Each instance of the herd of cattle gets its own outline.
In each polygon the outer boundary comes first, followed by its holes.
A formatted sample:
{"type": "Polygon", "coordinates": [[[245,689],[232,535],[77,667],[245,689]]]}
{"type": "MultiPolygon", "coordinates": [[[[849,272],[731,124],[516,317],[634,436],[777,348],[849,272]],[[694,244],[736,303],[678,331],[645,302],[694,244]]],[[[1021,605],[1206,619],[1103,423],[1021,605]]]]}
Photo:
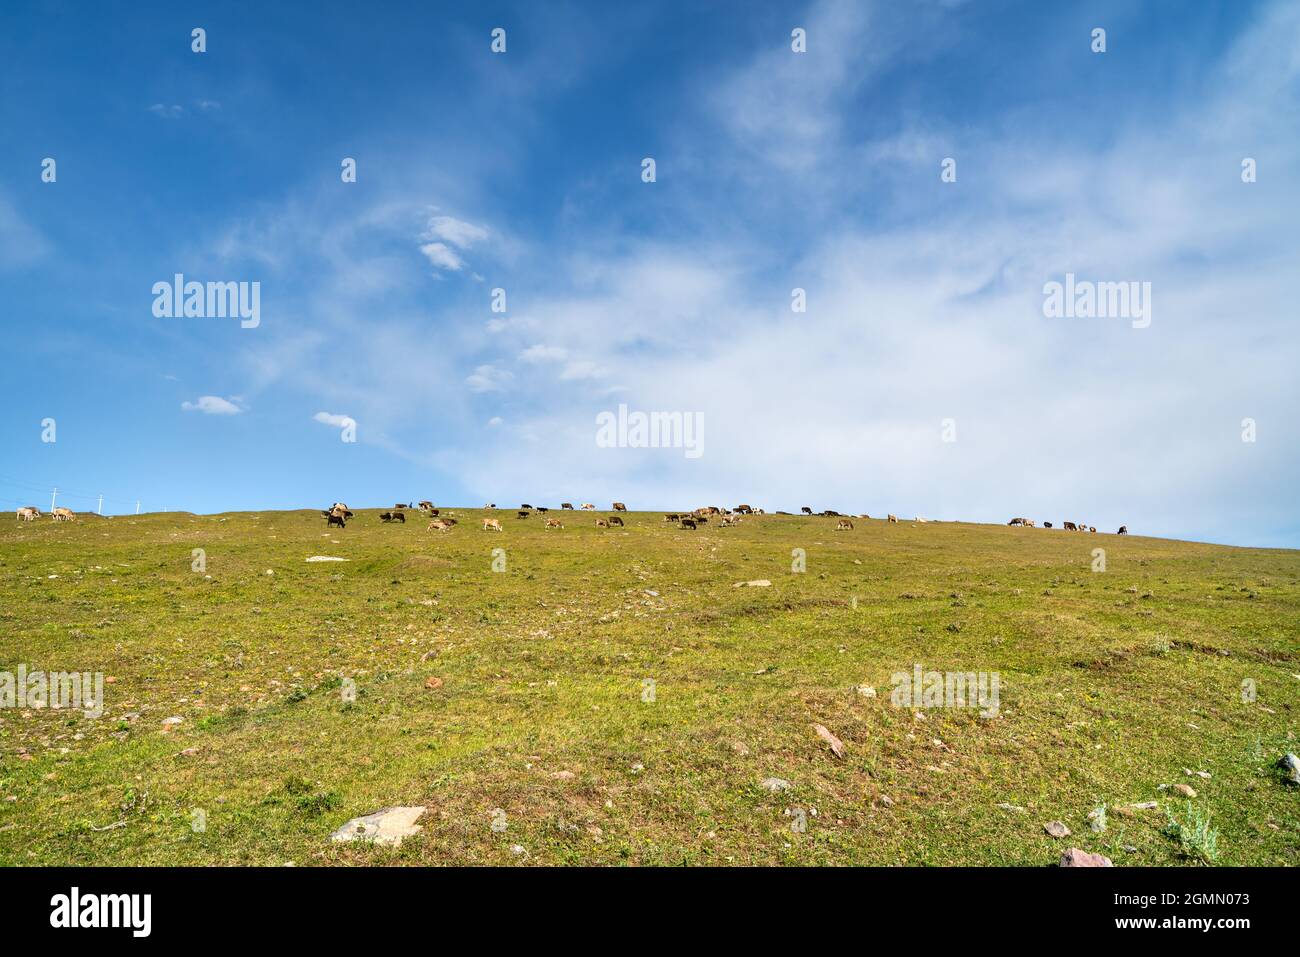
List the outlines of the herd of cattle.
{"type": "MultiPolygon", "coordinates": [[[[34,521],[40,518],[43,514],[36,506],[21,506],[16,511],[17,521],[34,521]]],[[[50,513],[51,518],[55,521],[72,521],[76,519],[76,514],[69,509],[62,507],[54,507],[50,513]]]]}
{"type": "MultiPolygon", "coordinates": [[[[715,518],[723,528],[740,524],[744,516],[766,514],[763,509],[741,504],[731,509],[709,506],[698,508],[690,512],[665,514],[664,521],[692,531],[715,518]]],[[[405,523],[407,512],[417,512],[429,516],[428,530],[447,532],[459,523],[456,518],[442,515],[430,500],[417,503],[397,503],[391,510],[380,513],[379,518],[384,523],[405,523]]],[[[345,503],[337,502],[321,513],[327,520],[327,526],[346,527],[346,521],[355,516],[345,503]]],[[[801,514],[837,518],[836,531],[853,531],[852,517],[831,509],[815,513],[809,505],[801,508],[801,514]]],[[[516,512],[516,519],[526,519],[535,513],[546,515],[550,508],[523,503],[516,512]]],[[[624,521],[617,515],[595,518],[596,528],[624,527],[624,521]]],[[[503,532],[500,520],[485,516],[482,520],[482,530],[503,532]]],[[[1097,532],[1096,527],[1068,521],[1062,524],[1063,530],[1097,532]]],[[[1035,527],[1036,521],[1018,516],[1010,520],[1009,526],[1035,527]]],[[[546,517],[545,529],[564,529],[564,524],[560,518],[546,517]]],[[[627,512],[626,503],[614,502],[611,509],[616,512],[627,512]]],[[[578,507],[589,512],[597,507],[591,503],[584,503],[578,507]]],[[[899,523],[898,516],[887,513],[887,523],[899,523]]],[[[498,509],[494,502],[483,505],[484,512],[498,509]]],[[[560,510],[574,510],[574,504],[561,503],[560,510]]],[[[917,516],[912,523],[926,524],[929,520],[917,516]]],[[[1127,525],[1118,528],[1117,534],[1128,534],[1127,525]]],[[[1045,521],[1042,527],[1052,529],[1054,524],[1045,521]]],[[[855,517],[866,520],[871,517],[865,513],[855,517]]],[[[776,511],[774,515],[789,515],[793,513],[776,511]]]]}
{"type": "MultiPolygon", "coordinates": [[[[693,530],[715,517],[722,527],[737,525],[746,515],[765,515],[764,509],[742,504],[730,509],[708,506],[685,513],[667,513],[663,521],[678,525],[681,529],[693,530]]],[[[428,500],[417,503],[397,503],[391,510],[380,513],[381,522],[405,524],[407,512],[416,512],[431,517],[427,529],[443,532],[449,531],[459,522],[453,517],[444,515],[428,500]]],[[[337,502],[321,513],[329,526],[346,527],[346,522],[355,516],[345,503],[337,502]]],[[[838,519],[836,531],[850,531],[854,529],[852,518],[832,509],[814,513],[811,507],[803,506],[800,513],[838,519]]],[[[35,521],[43,515],[36,506],[22,506],[15,511],[19,521],[35,521]]],[[[516,519],[526,519],[534,513],[545,515],[550,508],[523,503],[516,514],[516,519]]],[[[56,507],[49,514],[54,521],[74,521],[77,515],[67,508],[56,507]]],[[[596,527],[624,527],[624,521],[616,515],[595,518],[596,527]]],[[[1097,528],[1080,522],[1064,521],[1061,526],[1063,530],[1096,533],[1097,528]]],[[[483,530],[504,531],[499,520],[487,517],[482,520],[483,530]]],[[[1016,517],[1007,522],[1009,526],[1036,527],[1037,522],[1028,518],[1016,517]]],[[[544,528],[562,530],[565,524],[558,518],[547,517],[544,528]]],[[[611,509],[616,512],[627,512],[627,506],[621,502],[614,502],[611,509]]],[[[578,508],[588,512],[597,509],[593,503],[583,503],[578,508]]],[[[897,515],[887,514],[887,523],[899,523],[897,515]]],[[[561,503],[560,510],[575,510],[574,504],[561,503]]],[[[484,505],[484,511],[497,510],[494,502],[484,505]]],[[[1127,525],[1121,525],[1116,534],[1128,534],[1127,525]]],[[[928,520],[918,516],[912,522],[924,525],[928,520]]],[[[1054,527],[1051,521],[1043,521],[1043,527],[1049,529],[1054,527]]],[[[776,511],[774,515],[789,515],[793,513],[776,511]]],[[[857,518],[869,520],[870,515],[862,514],[857,518]]]]}

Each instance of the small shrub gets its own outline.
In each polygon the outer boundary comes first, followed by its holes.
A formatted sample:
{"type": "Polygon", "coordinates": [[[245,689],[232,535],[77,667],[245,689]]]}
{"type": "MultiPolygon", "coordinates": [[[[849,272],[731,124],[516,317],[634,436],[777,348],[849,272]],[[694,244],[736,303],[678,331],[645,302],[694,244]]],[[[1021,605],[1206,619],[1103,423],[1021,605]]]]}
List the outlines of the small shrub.
{"type": "Polygon", "coordinates": [[[1218,857],[1218,850],[1217,846],[1218,832],[1210,827],[1210,813],[1203,814],[1188,801],[1183,820],[1179,820],[1172,811],[1167,811],[1168,820],[1163,832],[1174,841],[1185,856],[1210,864],[1214,863],[1218,857]]]}

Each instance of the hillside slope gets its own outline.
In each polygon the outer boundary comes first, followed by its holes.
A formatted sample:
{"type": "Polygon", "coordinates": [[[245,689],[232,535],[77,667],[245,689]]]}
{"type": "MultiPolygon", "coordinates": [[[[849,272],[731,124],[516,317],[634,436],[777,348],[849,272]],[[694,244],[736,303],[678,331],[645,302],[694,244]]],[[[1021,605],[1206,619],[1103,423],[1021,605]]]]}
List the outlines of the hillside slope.
{"type": "Polygon", "coordinates": [[[450,534],[379,523],[376,511],[359,512],[345,530],[327,530],[318,511],[83,518],[73,524],[0,522],[0,669],[99,670],[108,676],[102,719],[64,710],[0,709],[0,864],[468,863],[589,864],[1052,864],[1068,845],[1106,854],[1119,865],[1192,863],[1196,851],[1165,834],[1166,812],[1211,814],[1221,864],[1300,864],[1300,794],[1271,767],[1283,752],[1300,750],[1300,553],[1021,528],[856,520],[854,531],[835,532],[835,519],[765,516],[691,532],[664,525],[661,513],[629,513],[625,530],[595,528],[593,515],[566,513],[562,532],[499,511],[504,533],[483,532],[468,508],[450,534]],[[997,716],[963,707],[894,707],[890,676],[923,669],[998,674],[997,716]],[[328,835],[349,818],[393,805],[427,805],[422,832],[398,849],[332,844],[328,835]],[[844,742],[842,759],[812,729],[818,723],[844,742]],[[1087,814],[1106,804],[1108,827],[1090,832],[1087,814]],[[1057,819],[1074,833],[1056,841],[1042,827],[1057,819]],[[1105,572],[1093,572],[1095,548],[1105,549],[1105,572]],[[761,786],[768,777],[790,782],[783,792],[761,786]],[[1153,800],[1157,810],[1116,810],[1153,800]],[[807,570],[791,571],[802,548],[807,570]]]}

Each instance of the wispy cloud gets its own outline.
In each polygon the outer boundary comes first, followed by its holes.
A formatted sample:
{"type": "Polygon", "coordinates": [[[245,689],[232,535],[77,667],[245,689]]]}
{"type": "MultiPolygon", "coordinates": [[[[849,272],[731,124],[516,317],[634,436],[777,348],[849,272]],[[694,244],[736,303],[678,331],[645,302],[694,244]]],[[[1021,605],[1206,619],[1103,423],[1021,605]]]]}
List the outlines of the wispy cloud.
{"type": "Polygon", "coordinates": [[[244,411],[241,407],[228,399],[211,395],[203,395],[193,402],[183,401],[180,407],[186,412],[199,412],[210,415],[236,415],[244,411]]]}

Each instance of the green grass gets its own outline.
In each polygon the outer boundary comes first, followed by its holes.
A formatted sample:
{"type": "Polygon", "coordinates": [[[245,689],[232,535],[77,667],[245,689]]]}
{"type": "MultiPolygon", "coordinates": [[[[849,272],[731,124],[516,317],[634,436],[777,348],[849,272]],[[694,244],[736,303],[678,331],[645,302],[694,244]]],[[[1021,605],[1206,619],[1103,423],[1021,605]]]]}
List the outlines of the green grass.
{"type": "Polygon", "coordinates": [[[625,532],[567,512],[565,531],[543,532],[541,521],[500,512],[504,534],[483,533],[476,510],[457,510],[462,523],[449,534],[379,523],[376,509],[328,532],[318,512],[84,517],[74,524],[0,522],[0,669],[103,671],[107,713],[100,720],[69,711],[0,709],[0,864],[1053,864],[1068,845],[1106,854],[1118,864],[1195,865],[1198,857],[1166,831],[1168,810],[1193,825],[1212,816],[1221,865],[1300,864],[1300,792],[1273,772],[1278,756],[1300,746],[1300,553],[1113,536],[935,522],[926,525],[857,520],[854,532],[834,532],[835,519],[755,517],[734,529],[665,527],[660,514],[631,513],[625,532]],[[890,676],[917,663],[937,670],[998,672],[1002,681],[999,716],[983,720],[973,709],[929,709],[924,722],[892,705],[890,676]],[[404,803],[428,806],[421,834],[395,850],[329,842],[329,834],[350,817],[404,803]],[[811,727],[819,722],[845,742],[837,760],[811,727]],[[1107,806],[1108,828],[1092,833],[1086,815],[1107,806]],[[791,573],[791,549],[807,551],[807,572],[791,573]],[[1043,823],[1061,819],[1074,836],[1051,838],[1043,823]],[[1106,573],[1091,572],[1093,548],[1106,548],[1106,573]],[[1172,785],[1191,783],[1193,818],[1172,785]],[[793,787],[778,795],[758,783],[770,775],[793,787]],[[203,548],[207,575],[191,571],[192,549],[203,548]],[[492,548],[506,549],[506,572],[492,571],[492,548]],[[1123,813],[1126,804],[1157,800],[1157,810],[1123,813]],[[348,562],[305,563],[309,555],[339,555],[348,562]],[[735,582],[770,579],[771,588],[733,588],[735,582]],[[356,682],[356,702],[344,702],[345,678],[356,682]],[[493,831],[494,810],[505,810],[506,829],[493,831]],[[1243,701],[1242,683],[1252,679],[1256,701],[1243,701]],[[654,701],[642,701],[645,678],[654,680],[654,701]]]}

